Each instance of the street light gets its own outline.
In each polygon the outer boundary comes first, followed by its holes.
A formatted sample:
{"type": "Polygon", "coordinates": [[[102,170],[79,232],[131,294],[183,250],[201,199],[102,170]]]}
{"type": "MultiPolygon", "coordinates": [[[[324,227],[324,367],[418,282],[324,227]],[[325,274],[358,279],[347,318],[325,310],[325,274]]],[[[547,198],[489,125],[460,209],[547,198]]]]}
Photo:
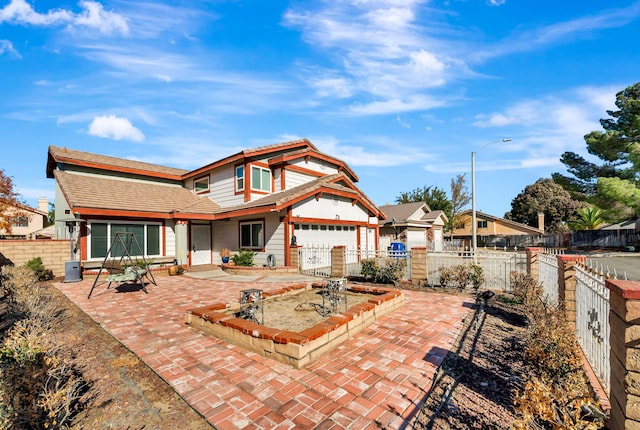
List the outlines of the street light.
{"type": "MultiPolygon", "coordinates": [[[[476,209],[476,205],[475,201],[476,197],[475,188],[475,152],[471,151],[471,178],[472,188],[471,192],[472,196],[472,248],[474,264],[477,264],[477,232],[476,209]]],[[[484,145],[479,149],[481,149],[493,143],[502,142],[509,142],[512,140],[509,138],[505,138],[490,142],[484,145]]]]}

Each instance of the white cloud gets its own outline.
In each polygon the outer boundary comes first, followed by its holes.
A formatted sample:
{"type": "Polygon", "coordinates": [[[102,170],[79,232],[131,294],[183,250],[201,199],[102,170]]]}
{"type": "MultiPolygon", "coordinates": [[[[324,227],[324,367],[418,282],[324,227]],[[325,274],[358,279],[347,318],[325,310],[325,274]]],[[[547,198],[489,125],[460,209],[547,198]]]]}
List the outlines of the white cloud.
{"type": "Polygon", "coordinates": [[[36,12],[33,7],[24,0],[12,0],[9,4],[0,10],[0,23],[5,22],[22,25],[50,26],[67,24],[70,28],[81,26],[97,29],[104,34],[111,34],[115,32],[125,35],[127,35],[129,31],[126,19],[118,14],[104,10],[102,4],[89,0],[79,2],[82,11],[77,14],[71,11],[62,9],[53,9],[43,13],[36,12]]]}
{"type": "MultiPolygon", "coordinates": [[[[303,31],[303,38],[317,50],[325,50],[328,57],[334,61],[334,67],[330,72],[316,67],[306,71],[313,76],[305,80],[317,89],[319,95],[343,98],[351,97],[354,102],[347,108],[350,112],[367,115],[425,110],[445,103],[433,103],[427,93],[431,89],[443,86],[456,77],[469,74],[469,70],[464,62],[454,56],[459,49],[452,47],[457,43],[446,39],[455,32],[449,28],[441,32],[444,27],[432,9],[425,9],[426,0],[405,1],[377,0],[352,2],[324,2],[318,10],[289,10],[284,16],[284,24],[303,31]],[[326,80],[327,75],[331,75],[331,80],[326,80]],[[339,91],[328,91],[335,88],[339,91]]],[[[447,98],[441,94],[440,100],[447,98]]]]}
{"type": "Polygon", "coordinates": [[[13,44],[8,40],[0,40],[0,55],[2,55],[6,52],[13,55],[18,58],[22,58],[21,56],[13,46],[13,44]]]}
{"type": "Polygon", "coordinates": [[[120,140],[124,139],[139,142],[143,141],[145,137],[141,131],[131,124],[129,120],[125,118],[117,117],[114,115],[109,115],[105,116],[99,116],[94,118],[89,127],[88,134],[99,137],[106,138],[110,138],[116,140],[120,140]]]}

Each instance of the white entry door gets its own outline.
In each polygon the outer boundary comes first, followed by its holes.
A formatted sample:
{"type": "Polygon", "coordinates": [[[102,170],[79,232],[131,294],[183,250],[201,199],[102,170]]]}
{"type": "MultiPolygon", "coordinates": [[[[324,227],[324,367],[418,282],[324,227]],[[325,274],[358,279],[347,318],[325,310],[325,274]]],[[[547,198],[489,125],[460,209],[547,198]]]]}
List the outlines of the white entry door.
{"type": "Polygon", "coordinates": [[[191,264],[196,265],[211,264],[211,226],[207,224],[205,225],[192,224],[191,229],[191,264]]]}

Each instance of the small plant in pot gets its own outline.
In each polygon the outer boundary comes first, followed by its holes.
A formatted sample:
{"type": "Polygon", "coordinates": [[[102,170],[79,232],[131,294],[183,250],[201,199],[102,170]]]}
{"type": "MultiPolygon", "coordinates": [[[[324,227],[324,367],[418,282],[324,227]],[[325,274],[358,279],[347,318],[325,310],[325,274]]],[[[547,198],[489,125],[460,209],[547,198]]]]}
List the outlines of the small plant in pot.
{"type": "Polygon", "coordinates": [[[220,252],[221,260],[222,258],[222,263],[226,264],[229,263],[229,260],[232,254],[232,252],[231,250],[227,248],[223,248],[220,252]]]}

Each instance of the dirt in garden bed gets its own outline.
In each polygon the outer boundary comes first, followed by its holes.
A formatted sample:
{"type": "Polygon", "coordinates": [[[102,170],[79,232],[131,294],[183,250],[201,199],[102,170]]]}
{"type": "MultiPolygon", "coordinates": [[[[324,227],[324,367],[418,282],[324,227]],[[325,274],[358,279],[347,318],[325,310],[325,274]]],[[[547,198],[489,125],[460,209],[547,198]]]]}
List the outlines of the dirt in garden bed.
{"type": "MultiPolygon", "coordinates": [[[[284,330],[299,332],[314,326],[327,319],[331,314],[333,307],[328,297],[323,298],[322,291],[315,289],[304,291],[291,295],[269,298],[264,300],[264,326],[284,330]]],[[[376,295],[367,293],[359,293],[347,291],[346,295],[342,293],[338,294],[340,301],[335,305],[338,313],[343,311],[359,303],[365,302],[376,295]],[[346,296],[346,306],[343,300],[346,296]]],[[[256,315],[257,320],[261,323],[261,315],[256,315]]]]}

